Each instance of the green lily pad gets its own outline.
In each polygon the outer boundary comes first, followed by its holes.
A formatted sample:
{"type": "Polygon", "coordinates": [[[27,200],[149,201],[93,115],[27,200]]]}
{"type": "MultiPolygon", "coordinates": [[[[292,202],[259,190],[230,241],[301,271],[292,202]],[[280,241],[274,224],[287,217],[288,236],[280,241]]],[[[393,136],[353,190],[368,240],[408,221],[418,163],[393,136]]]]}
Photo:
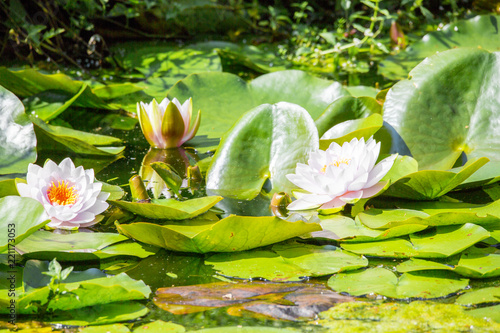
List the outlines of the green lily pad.
{"type": "Polygon", "coordinates": [[[315,121],[320,137],[324,135],[327,131],[336,125],[351,120],[365,118],[373,114],[381,114],[382,108],[380,104],[375,99],[367,97],[362,97],[358,98],[350,96],[343,96],[331,103],[315,121]]]}
{"type": "Polygon", "coordinates": [[[295,186],[286,178],[287,174],[294,173],[297,162],[306,162],[310,152],[318,148],[318,139],[317,130],[309,114],[302,108],[296,105],[288,103],[279,103],[274,105],[264,104],[246,113],[223,138],[207,172],[206,188],[211,192],[228,197],[249,200],[254,198],[260,193],[265,182],[269,180],[272,185],[272,192],[290,192],[295,186]]]}
{"type": "Polygon", "coordinates": [[[0,123],[0,174],[18,173],[26,171],[29,163],[34,163],[36,159],[36,139],[32,124],[24,111],[24,107],[20,100],[11,92],[0,85],[0,118],[5,120],[0,123]]]}
{"type": "Polygon", "coordinates": [[[387,94],[383,109],[385,121],[391,125],[401,136],[419,165],[419,169],[434,169],[443,170],[450,169],[464,152],[469,159],[486,157],[493,161],[500,160],[499,150],[492,148],[500,146],[500,137],[497,133],[496,124],[500,116],[500,101],[493,97],[499,94],[500,78],[496,75],[499,71],[498,54],[478,49],[463,49],[445,51],[428,58],[411,71],[410,79],[401,81],[394,85],[387,94]]]}
{"type": "Polygon", "coordinates": [[[338,98],[349,94],[339,83],[331,81],[320,79],[301,71],[289,70],[262,75],[249,83],[232,74],[215,72],[207,73],[193,74],[175,84],[168,92],[167,97],[176,98],[182,101],[192,97],[194,110],[200,109],[202,113],[202,121],[196,137],[191,140],[186,144],[196,147],[200,152],[216,149],[220,139],[244,113],[253,108],[266,103],[272,104],[284,101],[302,106],[315,118],[320,115],[327,106],[338,98]]]}
{"type": "Polygon", "coordinates": [[[467,311],[467,314],[471,316],[485,320],[489,322],[492,322],[488,319],[490,319],[498,323],[500,323],[500,305],[497,305],[493,306],[485,307],[474,309],[467,311]]]}
{"type": "Polygon", "coordinates": [[[444,297],[457,292],[467,287],[469,280],[458,277],[452,273],[439,271],[432,271],[405,273],[398,278],[393,272],[384,268],[375,268],[359,271],[340,273],[333,276],[328,280],[327,286],[338,292],[345,292],[351,295],[358,296],[370,294],[374,293],[392,298],[400,299],[413,298],[435,298],[444,297]]]}
{"type": "Polygon", "coordinates": [[[160,320],[156,320],[156,321],[148,323],[139,327],[136,328],[132,331],[135,333],[140,333],[161,332],[165,332],[165,331],[173,333],[182,333],[186,331],[184,327],[180,325],[171,322],[167,322],[160,320]]]}
{"type": "Polygon", "coordinates": [[[34,199],[16,196],[7,196],[0,199],[0,227],[4,231],[4,235],[0,241],[0,253],[8,249],[9,253],[13,250],[13,246],[17,245],[24,239],[49,222],[50,220],[45,212],[44,208],[39,202],[34,199]]]}
{"type": "Polygon", "coordinates": [[[344,242],[367,242],[383,240],[407,235],[424,230],[428,226],[420,224],[408,224],[397,226],[383,230],[371,229],[360,223],[358,219],[354,220],[345,216],[333,215],[328,216],[320,216],[323,231],[313,233],[313,237],[328,238],[344,242]]]}
{"type": "Polygon", "coordinates": [[[471,291],[457,298],[456,303],[465,306],[470,306],[485,303],[500,303],[500,287],[486,287],[488,288],[483,288],[476,290],[471,291]]]}
{"type": "Polygon", "coordinates": [[[432,200],[446,194],[454,189],[489,161],[484,157],[474,161],[470,161],[460,169],[453,169],[449,171],[429,170],[418,171],[407,175],[399,179],[389,186],[383,195],[407,199],[418,200],[432,200]]]}
{"type": "Polygon", "coordinates": [[[126,333],[130,332],[130,331],[127,326],[126,326],[122,324],[111,324],[107,325],[91,326],[84,327],[84,328],[79,330],[79,333],[105,333],[109,332],[126,333]]]}
{"type": "Polygon", "coordinates": [[[385,210],[377,209],[372,209],[359,213],[355,218],[368,227],[375,229],[385,229],[408,224],[422,224],[430,226],[438,226],[463,224],[468,222],[486,226],[486,227],[492,223],[497,223],[500,219],[500,199],[488,204],[482,205],[452,202],[408,202],[398,201],[397,205],[402,209],[389,209],[385,210]],[[405,206],[416,208],[412,209],[405,208],[405,206]]]}
{"type": "Polygon", "coordinates": [[[334,126],[324,133],[320,140],[320,149],[325,150],[329,147],[332,142],[335,142],[341,145],[345,142],[349,142],[354,138],[363,139],[367,140],[375,134],[383,125],[383,117],[379,114],[373,114],[365,118],[345,121],[334,126]]]}
{"type": "Polygon", "coordinates": [[[94,134],[80,131],[64,127],[50,125],[38,118],[32,117],[34,127],[38,142],[37,145],[38,150],[57,151],[67,151],[78,154],[102,156],[112,156],[121,153],[126,147],[113,147],[107,146],[123,143],[120,139],[108,136],[94,134]]]}
{"type": "Polygon", "coordinates": [[[16,183],[16,179],[8,179],[4,180],[0,180],[0,198],[7,196],[17,196],[19,195],[17,190],[16,183]]]}
{"type": "Polygon", "coordinates": [[[413,44],[405,50],[393,56],[390,56],[380,62],[379,67],[379,72],[383,75],[392,80],[403,79],[407,77],[409,71],[426,58],[436,53],[459,47],[481,48],[490,51],[496,51],[500,50],[500,39],[498,35],[498,23],[500,16],[494,15],[484,15],[471,18],[467,20],[462,20],[449,24],[437,31],[432,32],[422,37],[421,40],[413,44]]]}
{"type": "Polygon", "coordinates": [[[410,235],[410,241],[404,239],[398,238],[375,242],[361,243],[341,243],[342,248],[355,253],[366,255],[381,257],[392,257],[407,258],[411,257],[424,258],[446,258],[462,251],[480,241],[489,237],[489,232],[480,226],[471,223],[467,223],[463,225],[438,227],[434,230],[430,229],[417,234],[410,235]]]}
{"type": "MultiPolygon", "coordinates": [[[[146,299],[151,292],[151,289],[141,281],[135,281],[123,273],[109,277],[101,277],[95,273],[95,269],[91,269],[84,272],[73,272],[67,277],[68,282],[64,282],[59,285],[60,291],[66,291],[65,295],[51,301],[48,306],[48,310],[62,310],[64,311],[115,302],[142,299],[146,299]]],[[[18,299],[18,311],[22,314],[33,314],[37,312],[36,302],[46,303],[50,292],[48,286],[41,286],[42,280],[46,282],[49,277],[43,278],[42,272],[48,271],[48,263],[31,260],[27,262],[24,271],[25,286],[27,284],[33,283],[33,287],[29,288],[25,287],[25,293],[20,295],[18,299]],[[36,281],[30,280],[35,278],[38,279],[36,281]]],[[[2,308],[1,312],[6,313],[2,308]]]]}
{"type": "Polygon", "coordinates": [[[144,245],[134,242],[133,243],[125,242],[128,238],[122,235],[113,233],[91,233],[83,232],[68,234],[56,234],[52,232],[42,231],[37,231],[16,245],[16,250],[26,258],[28,259],[51,260],[56,257],[58,261],[88,261],[104,259],[116,256],[133,256],[141,258],[145,258],[156,253],[160,249],[149,245],[144,245]]]}
{"type": "Polygon", "coordinates": [[[119,302],[121,303],[99,304],[82,308],[75,309],[68,311],[56,311],[50,322],[55,325],[81,326],[94,325],[103,325],[121,322],[127,322],[135,320],[148,314],[149,310],[146,306],[135,302],[119,302]]]}
{"type": "Polygon", "coordinates": [[[368,260],[362,256],[358,256],[348,252],[343,251],[339,248],[330,245],[320,246],[294,243],[273,246],[272,251],[268,250],[251,251],[212,255],[205,260],[205,264],[213,265],[215,270],[226,276],[248,279],[255,278],[262,278],[273,281],[299,281],[308,276],[321,276],[344,271],[355,270],[368,265],[368,260]]]}
{"type": "Polygon", "coordinates": [[[232,215],[221,220],[217,221],[199,219],[192,221],[187,221],[177,224],[165,224],[161,225],[142,222],[127,224],[117,224],[117,228],[120,233],[144,243],[162,247],[173,251],[203,253],[212,252],[225,252],[242,251],[275,243],[313,231],[321,230],[321,226],[315,223],[298,220],[293,222],[275,217],[256,217],[232,215]]]}
{"type": "Polygon", "coordinates": [[[215,204],[223,199],[221,196],[209,196],[182,201],[179,201],[175,199],[153,199],[150,203],[132,202],[109,200],[110,203],[140,216],[155,219],[182,220],[192,218],[201,214],[212,208],[215,204]]]}

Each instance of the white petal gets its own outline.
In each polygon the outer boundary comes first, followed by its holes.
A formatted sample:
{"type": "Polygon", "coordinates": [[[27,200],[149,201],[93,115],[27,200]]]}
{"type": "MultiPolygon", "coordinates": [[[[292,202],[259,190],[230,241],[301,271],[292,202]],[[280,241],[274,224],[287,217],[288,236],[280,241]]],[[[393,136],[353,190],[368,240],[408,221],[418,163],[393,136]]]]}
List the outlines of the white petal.
{"type": "Polygon", "coordinates": [[[385,186],[388,182],[382,181],[384,182],[380,182],[368,188],[363,189],[363,193],[362,198],[368,198],[377,195],[385,186]]]}
{"type": "Polygon", "coordinates": [[[319,208],[323,209],[328,209],[339,208],[345,206],[346,203],[337,197],[330,201],[324,204],[319,208]]]}
{"type": "Polygon", "coordinates": [[[31,194],[31,188],[28,184],[22,183],[18,183],[17,186],[17,190],[20,196],[23,197],[32,197],[31,194]]]}
{"type": "Polygon", "coordinates": [[[394,154],[386,158],[378,163],[369,174],[369,179],[366,184],[365,187],[370,187],[374,185],[380,181],[387,173],[391,168],[394,162],[394,161],[398,155],[394,154]]]}
{"type": "Polygon", "coordinates": [[[316,208],[320,206],[320,204],[315,204],[305,200],[302,198],[294,201],[290,204],[287,207],[288,210],[305,210],[312,209],[316,208]]]}
{"type": "Polygon", "coordinates": [[[347,192],[338,198],[341,200],[346,203],[348,203],[352,204],[358,201],[362,198],[364,191],[360,190],[362,191],[357,191],[347,192]]]}

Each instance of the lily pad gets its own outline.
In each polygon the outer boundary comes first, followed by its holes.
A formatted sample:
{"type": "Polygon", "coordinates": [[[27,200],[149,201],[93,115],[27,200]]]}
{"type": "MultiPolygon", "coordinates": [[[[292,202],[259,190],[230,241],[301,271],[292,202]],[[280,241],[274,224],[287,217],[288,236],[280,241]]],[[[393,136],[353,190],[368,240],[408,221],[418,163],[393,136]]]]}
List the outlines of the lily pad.
{"type": "Polygon", "coordinates": [[[427,228],[427,225],[417,224],[406,224],[382,230],[371,229],[360,223],[358,219],[354,220],[345,216],[333,215],[328,216],[320,216],[323,231],[312,233],[314,237],[335,239],[336,240],[344,242],[367,242],[383,240],[402,236],[421,231],[427,228]]]}
{"type": "Polygon", "coordinates": [[[0,180],[0,198],[7,196],[17,196],[19,195],[17,190],[16,183],[16,179],[8,179],[4,180],[0,180]]]}
{"type": "Polygon", "coordinates": [[[410,241],[399,238],[391,239],[377,242],[361,243],[341,243],[342,248],[355,253],[366,255],[381,257],[390,257],[407,258],[411,257],[424,258],[446,258],[462,251],[480,241],[489,237],[489,232],[480,226],[471,223],[467,223],[463,225],[438,227],[434,230],[427,230],[420,233],[410,235],[410,241]]]}
{"type": "Polygon", "coordinates": [[[471,291],[457,298],[456,303],[464,306],[468,306],[486,303],[500,303],[500,287],[486,287],[488,288],[483,288],[476,290],[471,291]]]}
{"type": "Polygon", "coordinates": [[[358,98],[350,96],[345,96],[339,98],[329,105],[315,121],[320,137],[324,135],[327,131],[336,125],[351,120],[365,118],[373,114],[381,114],[382,110],[381,106],[374,98],[366,97],[362,97],[358,98]]]}
{"type": "Polygon", "coordinates": [[[36,139],[32,124],[24,111],[24,107],[20,100],[11,92],[0,85],[0,119],[3,119],[0,123],[0,174],[18,173],[26,171],[29,163],[34,163],[37,157],[36,150],[36,139]]]}
{"type": "Polygon", "coordinates": [[[498,323],[500,323],[500,305],[496,305],[494,306],[484,307],[470,310],[466,312],[471,316],[485,320],[491,323],[490,319],[498,323]]]}
{"type": "Polygon", "coordinates": [[[327,286],[338,292],[344,292],[356,296],[366,295],[374,293],[392,298],[400,299],[415,298],[437,298],[444,297],[462,290],[468,286],[469,280],[458,277],[452,273],[440,271],[432,271],[405,273],[398,278],[393,272],[384,268],[375,268],[359,271],[340,273],[333,276],[328,280],[327,286]]]}
{"type": "Polygon", "coordinates": [[[321,226],[315,223],[299,220],[291,222],[277,217],[254,217],[232,215],[219,221],[205,220],[201,219],[192,221],[179,222],[178,224],[165,224],[161,225],[143,222],[128,224],[117,224],[118,232],[147,244],[158,246],[174,251],[202,253],[213,252],[225,252],[242,251],[271,244],[291,238],[313,231],[321,230],[321,226]]]}
{"type": "Polygon", "coordinates": [[[345,121],[336,125],[323,134],[320,140],[320,149],[325,150],[329,147],[332,142],[335,142],[341,146],[344,142],[349,142],[354,138],[363,139],[367,140],[375,134],[383,125],[383,117],[379,114],[373,114],[365,118],[345,121]]]}
{"type": "Polygon", "coordinates": [[[10,253],[17,244],[40,228],[47,224],[50,220],[45,212],[44,208],[39,202],[34,199],[16,196],[7,196],[0,199],[0,227],[4,231],[4,235],[0,240],[0,253],[8,249],[10,253]]]}
{"type": "Polygon", "coordinates": [[[207,172],[207,190],[227,197],[249,200],[255,198],[261,191],[266,180],[270,180],[272,187],[271,193],[283,191],[288,193],[295,187],[285,176],[294,172],[297,162],[306,162],[310,152],[318,148],[318,137],[317,130],[312,119],[304,109],[296,105],[282,102],[274,105],[264,104],[246,113],[223,138],[207,172]]]}
{"type": "Polygon", "coordinates": [[[26,258],[28,259],[51,260],[56,257],[58,261],[87,261],[104,259],[117,256],[133,256],[141,258],[147,257],[156,253],[160,249],[149,245],[142,245],[136,242],[130,243],[129,242],[119,243],[129,239],[123,235],[112,233],[91,233],[83,232],[68,234],[56,234],[52,232],[44,231],[37,231],[16,245],[16,250],[26,258]]]}
{"type": "Polygon", "coordinates": [[[133,332],[136,333],[140,333],[161,332],[165,332],[165,331],[173,333],[182,333],[186,331],[184,327],[180,325],[171,322],[167,322],[160,320],[156,320],[156,321],[148,323],[134,329],[133,332]]]}
{"type": "Polygon", "coordinates": [[[299,244],[291,244],[277,245],[273,246],[272,251],[266,250],[239,252],[227,254],[218,254],[208,257],[205,262],[206,264],[213,265],[215,270],[226,276],[249,279],[254,278],[262,278],[273,281],[299,281],[309,276],[321,276],[335,273],[343,271],[354,270],[368,265],[367,259],[342,250],[336,247],[328,245],[322,246],[299,244]]]}
{"type": "Polygon", "coordinates": [[[155,219],[159,219],[178,220],[189,219],[199,215],[205,212],[214,206],[218,202],[222,200],[223,198],[219,196],[209,196],[182,201],[179,201],[175,199],[153,199],[151,203],[143,202],[132,202],[109,200],[110,203],[140,216],[155,219]]]}
{"type": "Polygon", "coordinates": [[[414,43],[405,50],[393,56],[390,56],[380,62],[379,67],[379,72],[387,78],[394,80],[406,78],[410,70],[427,57],[439,52],[445,51],[453,48],[464,47],[479,48],[491,51],[496,51],[500,50],[500,39],[498,31],[500,16],[496,15],[480,15],[472,18],[451,23],[438,30],[423,36],[421,40],[414,43]]]}
{"type": "Polygon", "coordinates": [[[484,157],[474,161],[470,161],[460,169],[453,169],[449,171],[429,170],[418,171],[407,175],[399,179],[389,186],[384,195],[406,199],[419,200],[432,200],[446,194],[454,189],[489,161],[484,157]]]}
{"type": "Polygon", "coordinates": [[[392,228],[396,226],[410,224],[422,224],[430,226],[438,226],[463,224],[467,222],[487,226],[500,220],[500,199],[491,203],[482,205],[452,202],[398,202],[397,204],[402,209],[389,209],[385,210],[377,209],[372,209],[359,213],[355,218],[368,227],[375,229],[383,229],[392,228]],[[412,207],[416,209],[409,209],[404,207],[412,207]]]}
{"type": "Polygon", "coordinates": [[[220,139],[245,112],[262,104],[267,103],[289,102],[302,106],[315,118],[321,114],[326,107],[338,98],[349,94],[339,83],[331,81],[320,79],[301,71],[289,70],[262,75],[249,83],[232,74],[215,72],[207,73],[193,74],[178,82],[168,92],[167,97],[176,98],[183,101],[191,97],[193,98],[193,108],[202,112],[202,121],[196,137],[191,140],[186,144],[196,147],[201,152],[216,149],[220,139]]]}
{"type": "MultiPolygon", "coordinates": [[[[72,282],[62,283],[59,286],[60,290],[67,292],[64,295],[56,299],[51,300],[48,306],[48,310],[62,310],[64,311],[114,302],[141,299],[146,299],[152,290],[141,281],[136,281],[130,278],[125,273],[110,277],[100,277],[93,272],[96,269],[91,269],[82,273],[72,272],[67,279],[72,282]]],[[[36,287],[29,288],[25,287],[25,293],[20,295],[18,299],[18,311],[22,314],[32,314],[37,313],[38,309],[35,305],[38,300],[42,305],[47,302],[50,290],[48,286],[39,287],[40,281],[32,281],[36,287]]],[[[42,271],[48,271],[48,264],[39,264],[40,262],[29,260],[24,270],[24,279],[25,281],[31,277],[40,277],[42,271]],[[28,273],[27,270],[33,271],[28,273]]]]}
{"type": "Polygon", "coordinates": [[[37,146],[39,150],[56,151],[60,150],[67,151],[78,154],[102,156],[112,156],[121,153],[126,147],[115,147],[107,146],[123,143],[120,139],[108,136],[94,134],[63,127],[46,124],[44,121],[32,116],[34,127],[38,142],[37,146]]]}
{"type": "Polygon", "coordinates": [[[486,157],[494,161],[500,160],[499,150],[494,148],[500,146],[500,136],[496,134],[496,124],[499,120],[500,101],[495,97],[499,95],[500,79],[496,74],[499,70],[498,53],[490,53],[484,50],[463,48],[442,52],[426,59],[410,72],[410,79],[398,82],[389,90],[383,107],[384,119],[399,133],[418,162],[420,170],[429,169],[445,170],[452,168],[459,157],[464,153],[468,159],[486,157]]]}

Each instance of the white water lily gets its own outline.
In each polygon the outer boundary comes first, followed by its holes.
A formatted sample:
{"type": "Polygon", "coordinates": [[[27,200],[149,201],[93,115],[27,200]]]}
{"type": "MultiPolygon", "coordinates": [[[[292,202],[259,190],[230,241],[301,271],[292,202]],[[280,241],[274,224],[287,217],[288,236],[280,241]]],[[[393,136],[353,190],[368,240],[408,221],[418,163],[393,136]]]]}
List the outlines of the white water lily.
{"type": "Polygon", "coordinates": [[[389,156],[375,165],[380,151],[380,144],[370,137],[365,144],[364,139],[353,138],[350,142],[346,142],[341,146],[333,142],[326,151],[311,152],[308,164],[297,163],[296,173],[287,175],[288,179],[294,184],[309,193],[297,193],[299,198],[288,206],[288,210],[297,210],[310,209],[319,207],[323,209],[340,209],[347,203],[354,203],[363,198],[367,198],[375,195],[381,191],[387,183],[381,180],[391,168],[397,155],[389,156]]]}
{"type": "Polygon", "coordinates": [[[106,192],[101,192],[102,184],[94,182],[94,173],[93,169],[85,170],[82,166],[75,168],[75,166],[70,158],[66,158],[58,165],[54,162],[50,160],[46,162],[43,168],[34,164],[30,164],[28,168],[27,179],[27,183],[21,183],[17,184],[18,193],[23,197],[29,197],[38,201],[42,204],[51,221],[46,225],[51,228],[72,229],[80,227],[87,227],[99,222],[102,218],[100,214],[108,208],[106,201],[110,194],[106,192]]]}
{"type": "Polygon", "coordinates": [[[149,104],[141,102],[137,103],[137,111],[141,128],[145,137],[152,147],[162,149],[179,147],[184,143],[194,137],[199,127],[201,118],[201,112],[199,111],[192,127],[190,127],[192,112],[192,99],[190,98],[182,104],[175,98],[171,101],[165,97],[159,105],[155,99],[149,104]]]}

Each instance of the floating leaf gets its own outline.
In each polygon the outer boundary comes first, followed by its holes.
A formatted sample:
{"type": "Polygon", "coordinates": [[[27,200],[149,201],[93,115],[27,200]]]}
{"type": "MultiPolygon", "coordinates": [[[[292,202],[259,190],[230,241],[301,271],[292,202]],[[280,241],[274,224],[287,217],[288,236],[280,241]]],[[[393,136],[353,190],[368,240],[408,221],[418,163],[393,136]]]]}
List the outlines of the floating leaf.
{"type": "Polygon", "coordinates": [[[109,324],[111,325],[93,326],[89,326],[82,328],[84,329],[79,329],[79,333],[104,333],[113,332],[122,333],[126,333],[130,332],[130,331],[127,326],[126,326],[122,324],[109,324]]]}
{"type": "Polygon", "coordinates": [[[408,202],[398,201],[397,204],[402,209],[389,209],[385,210],[377,209],[371,209],[360,213],[355,217],[366,226],[375,229],[383,229],[392,228],[396,226],[410,224],[421,224],[431,226],[438,226],[463,224],[468,222],[486,226],[486,227],[492,223],[497,223],[500,219],[500,199],[491,203],[483,205],[478,205],[465,203],[449,202],[408,202]],[[416,208],[410,210],[404,206],[416,208]]]}
{"type": "Polygon", "coordinates": [[[103,147],[107,145],[120,144],[121,140],[117,138],[83,132],[63,127],[49,125],[40,119],[32,117],[32,119],[38,142],[37,146],[39,150],[56,151],[58,150],[67,151],[78,154],[104,156],[112,156],[118,154],[123,151],[126,147],[103,147]]]}
{"type": "Polygon", "coordinates": [[[344,242],[367,242],[376,241],[398,237],[421,231],[427,228],[427,225],[417,224],[406,224],[382,230],[371,229],[360,223],[358,219],[354,220],[345,216],[335,215],[330,215],[328,216],[320,216],[323,231],[313,233],[313,237],[328,238],[338,240],[344,242]]]}
{"type": "Polygon", "coordinates": [[[342,248],[355,253],[366,255],[381,257],[395,257],[406,258],[410,257],[425,258],[445,258],[460,252],[480,241],[489,237],[489,232],[480,226],[469,223],[463,225],[438,227],[434,230],[427,230],[420,233],[410,235],[410,241],[399,238],[386,240],[377,242],[361,243],[342,243],[342,248]]]}
{"type": "Polygon", "coordinates": [[[136,333],[140,333],[161,332],[165,332],[165,331],[173,333],[182,333],[186,331],[184,327],[180,325],[171,322],[167,322],[160,320],[156,320],[156,321],[148,323],[134,329],[133,332],[136,333]]]}
{"type": "Polygon", "coordinates": [[[300,220],[292,222],[275,217],[260,217],[238,216],[232,215],[219,221],[205,220],[201,219],[192,221],[187,221],[177,224],[165,224],[161,225],[142,222],[127,224],[117,224],[118,232],[147,244],[151,244],[175,251],[200,253],[215,252],[225,252],[242,251],[271,244],[304,234],[313,231],[321,230],[320,224],[300,220]]]}
{"type": "Polygon", "coordinates": [[[17,196],[19,195],[17,190],[16,183],[16,179],[8,179],[4,180],[0,180],[0,198],[7,196],[17,196]]]}
{"type": "Polygon", "coordinates": [[[486,287],[488,288],[483,288],[476,290],[471,291],[457,298],[456,303],[464,306],[468,306],[480,304],[485,303],[500,303],[500,287],[486,287]]]}
{"type": "Polygon", "coordinates": [[[477,318],[482,319],[486,321],[491,323],[491,319],[492,320],[498,323],[500,322],[500,305],[496,305],[494,306],[484,307],[467,311],[468,314],[477,318]]]}
{"type": "Polygon", "coordinates": [[[209,196],[182,201],[179,201],[175,199],[154,199],[149,203],[119,201],[109,200],[110,203],[138,215],[154,219],[159,219],[178,220],[189,219],[199,215],[205,212],[214,206],[218,202],[222,200],[223,198],[219,196],[209,196]]]}
{"type": "Polygon", "coordinates": [[[420,171],[406,175],[393,183],[389,187],[383,194],[387,196],[416,200],[431,200],[444,195],[454,189],[489,161],[484,157],[474,161],[470,161],[460,169],[453,169],[449,171],[429,170],[420,171]]]}
{"type": "Polygon", "coordinates": [[[207,190],[223,196],[247,200],[253,199],[260,193],[265,182],[269,180],[272,185],[271,193],[283,191],[288,193],[295,187],[285,176],[294,172],[297,162],[306,162],[310,152],[318,148],[318,139],[317,130],[309,114],[302,108],[296,105],[288,103],[279,103],[274,105],[264,104],[246,113],[223,138],[207,172],[207,190]]]}
{"type": "Polygon", "coordinates": [[[494,148],[500,146],[500,138],[496,130],[500,115],[500,101],[495,97],[499,95],[500,79],[496,74],[499,70],[498,53],[490,53],[484,50],[463,48],[442,52],[428,58],[412,70],[409,79],[398,82],[389,90],[383,107],[384,118],[401,136],[419,165],[419,169],[450,169],[464,152],[468,159],[486,157],[494,161],[500,160],[500,152],[494,148]]]}
{"type": "Polygon", "coordinates": [[[206,259],[205,263],[211,265],[222,274],[226,276],[249,279],[254,278],[262,278],[273,281],[298,281],[308,276],[321,276],[336,273],[342,271],[353,270],[367,266],[368,262],[366,258],[349,253],[330,245],[322,246],[299,244],[293,244],[277,245],[273,246],[272,251],[266,250],[239,252],[227,254],[216,254],[206,259]]]}
{"type": "Polygon", "coordinates": [[[36,139],[32,124],[24,112],[24,107],[20,100],[11,92],[0,86],[0,118],[3,119],[0,123],[0,174],[5,174],[23,172],[27,170],[29,163],[34,163],[36,159],[36,139]]]}
{"type": "Polygon", "coordinates": [[[380,62],[379,67],[379,72],[388,78],[394,80],[406,78],[410,70],[427,57],[436,53],[459,47],[479,48],[491,51],[498,51],[500,48],[500,39],[498,36],[499,16],[495,15],[484,15],[471,18],[467,20],[462,20],[451,23],[438,30],[423,36],[421,40],[414,43],[404,51],[402,51],[394,56],[390,56],[380,62]]]}
{"type": "Polygon", "coordinates": [[[435,298],[444,297],[456,292],[467,287],[469,280],[460,278],[449,272],[436,271],[432,271],[405,273],[399,278],[391,271],[384,268],[375,267],[367,270],[341,273],[334,275],[328,280],[327,286],[338,292],[344,292],[356,296],[371,294],[373,293],[397,299],[416,298],[435,298]]]}
{"type": "Polygon", "coordinates": [[[0,199],[0,226],[3,231],[4,236],[0,240],[0,253],[7,249],[9,249],[9,253],[13,250],[12,246],[19,244],[20,242],[38,229],[42,227],[50,221],[43,206],[39,202],[34,199],[16,196],[7,196],[0,199]]]}
{"type": "Polygon", "coordinates": [[[160,249],[147,245],[142,245],[136,242],[130,243],[129,242],[119,243],[129,239],[123,235],[112,233],[91,233],[83,232],[68,234],[56,234],[52,232],[42,231],[37,231],[17,245],[15,249],[27,259],[51,260],[56,257],[58,261],[87,261],[104,259],[116,256],[133,256],[141,258],[147,257],[156,253],[160,249]]]}
{"type": "MultiPolygon", "coordinates": [[[[142,282],[133,280],[123,273],[112,277],[98,277],[92,272],[96,269],[91,269],[84,272],[71,272],[68,278],[69,282],[65,283],[64,282],[59,285],[60,290],[66,291],[65,295],[55,299],[49,303],[48,310],[69,310],[121,301],[140,299],[146,299],[152,290],[142,282]]],[[[40,286],[40,281],[32,281],[36,286],[28,289],[25,287],[26,292],[18,297],[18,311],[22,314],[31,314],[36,313],[38,309],[35,305],[38,300],[42,305],[47,301],[50,290],[48,286],[40,286]]],[[[24,276],[25,282],[31,276],[42,277],[41,272],[48,271],[48,264],[31,260],[27,262],[24,271],[24,276]],[[27,270],[32,272],[27,273],[27,270]]],[[[0,312],[6,312],[0,309],[0,312]]]]}
{"type": "Polygon", "coordinates": [[[381,106],[374,98],[364,97],[357,98],[350,96],[345,96],[339,98],[329,105],[315,121],[320,137],[324,135],[327,131],[336,125],[351,120],[365,118],[376,113],[381,114],[382,110],[381,106]]]}
{"type": "Polygon", "coordinates": [[[373,114],[365,118],[361,119],[349,120],[338,124],[331,128],[321,137],[320,144],[320,149],[325,150],[329,147],[332,142],[335,142],[341,146],[344,142],[349,142],[354,138],[363,139],[367,140],[375,134],[383,125],[383,117],[379,114],[373,114]]]}

